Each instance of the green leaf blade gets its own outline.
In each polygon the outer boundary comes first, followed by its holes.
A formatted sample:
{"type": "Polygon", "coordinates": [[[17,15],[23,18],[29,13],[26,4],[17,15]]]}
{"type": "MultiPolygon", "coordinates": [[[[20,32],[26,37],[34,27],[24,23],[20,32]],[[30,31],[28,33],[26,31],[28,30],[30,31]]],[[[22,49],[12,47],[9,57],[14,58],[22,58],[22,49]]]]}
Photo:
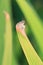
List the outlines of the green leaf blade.
{"type": "Polygon", "coordinates": [[[28,38],[27,37],[27,36],[24,30],[24,24],[25,23],[21,22],[17,24],[16,27],[17,34],[20,42],[20,44],[22,48],[27,60],[30,65],[39,65],[37,64],[42,65],[43,65],[43,64],[40,58],[31,44],[28,38]]]}

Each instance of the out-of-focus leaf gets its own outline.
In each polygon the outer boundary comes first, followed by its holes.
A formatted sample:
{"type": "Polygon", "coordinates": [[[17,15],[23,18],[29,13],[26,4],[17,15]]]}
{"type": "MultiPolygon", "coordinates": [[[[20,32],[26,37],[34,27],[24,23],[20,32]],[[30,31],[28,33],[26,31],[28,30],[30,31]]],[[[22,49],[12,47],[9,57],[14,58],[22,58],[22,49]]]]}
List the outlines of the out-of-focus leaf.
{"type": "Polygon", "coordinates": [[[12,32],[11,28],[12,30],[11,24],[10,17],[8,13],[6,11],[5,13],[6,21],[5,34],[5,40],[4,38],[5,42],[4,46],[5,44],[4,48],[5,46],[4,50],[3,59],[2,65],[11,65],[12,59],[12,32]]]}
{"type": "Polygon", "coordinates": [[[13,53],[12,42],[12,29],[11,20],[9,14],[6,12],[4,12],[5,14],[6,19],[5,17],[6,21],[6,25],[5,30],[5,34],[4,41],[5,39],[4,46],[4,51],[3,58],[2,65],[18,65],[15,58],[13,53]]]}
{"type": "Polygon", "coordinates": [[[10,6],[10,0],[0,0],[0,65],[2,64],[2,60],[4,51],[4,39],[5,27],[5,20],[4,13],[3,13],[5,9],[9,14],[11,10],[9,9],[11,9],[10,6]]]}

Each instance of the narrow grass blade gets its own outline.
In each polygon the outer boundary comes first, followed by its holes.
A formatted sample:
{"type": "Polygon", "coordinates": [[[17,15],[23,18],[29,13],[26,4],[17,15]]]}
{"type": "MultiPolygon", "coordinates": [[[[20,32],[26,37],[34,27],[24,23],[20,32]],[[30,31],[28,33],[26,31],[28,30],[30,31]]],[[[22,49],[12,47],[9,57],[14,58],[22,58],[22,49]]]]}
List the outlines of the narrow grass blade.
{"type": "Polygon", "coordinates": [[[5,51],[4,49],[3,60],[2,65],[11,65],[12,59],[12,32],[11,28],[12,30],[11,24],[10,17],[8,13],[6,11],[5,13],[6,21],[5,34],[5,49],[4,47],[5,51]]]}
{"type": "Polygon", "coordinates": [[[4,41],[5,39],[4,47],[4,51],[3,58],[2,65],[18,65],[18,64],[15,58],[13,53],[12,42],[12,29],[11,20],[9,14],[5,11],[4,11],[6,22],[5,32],[4,41]]]}
{"type": "Polygon", "coordinates": [[[39,50],[39,54],[41,57],[43,61],[43,28],[41,24],[41,20],[38,16],[34,9],[29,2],[29,4],[25,1],[27,0],[16,0],[17,3],[21,9],[28,23],[28,26],[29,24],[35,37],[38,43],[38,45],[41,51],[41,54],[40,52],[39,50]]]}
{"type": "Polygon", "coordinates": [[[17,34],[20,42],[20,44],[22,48],[27,60],[29,64],[30,65],[43,65],[43,64],[40,58],[34,49],[26,35],[25,30],[24,32],[24,27],[23,22],[22,24],[21,22],[17,24],[16,27],[17,34]]]}
{"type": "Polygon", "coordinates": [[[2,64],[2,61],[4,49],[4,39],[5,27],[5,19],[3,11],[6,10],[11,16],[11,10],[10,1],[12,0],[0,0],[0,65],[2,64]]]}

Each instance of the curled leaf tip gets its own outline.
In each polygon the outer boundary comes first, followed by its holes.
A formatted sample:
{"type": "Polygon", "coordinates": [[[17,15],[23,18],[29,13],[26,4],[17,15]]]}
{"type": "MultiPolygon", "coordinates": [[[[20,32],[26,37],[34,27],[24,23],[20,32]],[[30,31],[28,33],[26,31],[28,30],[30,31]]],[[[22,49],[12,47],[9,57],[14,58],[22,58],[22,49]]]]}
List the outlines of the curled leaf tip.
{"type": "Polygon", "coordinates": [[[16,24],[16,29],[19,33],[20,31],[25,37],[25,24],[24,26],[25,22],[23,19],[21,22],[20,20],[20,22],[16,24]]]}

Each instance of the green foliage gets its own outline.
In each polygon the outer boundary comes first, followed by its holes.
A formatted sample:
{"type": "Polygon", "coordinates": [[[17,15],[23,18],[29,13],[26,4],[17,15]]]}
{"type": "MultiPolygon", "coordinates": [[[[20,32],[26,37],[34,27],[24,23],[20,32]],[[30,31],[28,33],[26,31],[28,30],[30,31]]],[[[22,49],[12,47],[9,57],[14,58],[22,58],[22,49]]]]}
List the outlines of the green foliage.
{"type": "MultiPolygon", "coordinates": [[[[27,21],[27,22],[31,29],[38,43],[37,45],[39,46],[38,50],[40,48],[41,52],[40,54],[40,50],[38,53],[42,60],[43,60],[43,27],[41,23],[42,21],[38,16],[31,4],[26,2],[25,0],[21,0],[20,2],[20,0],[16,0],[16,1],[23,13],[27,21]]],[[[36,45],[36,44],[35,43],[35,45],[36,45]]]]}
{"type": "MultiPolygon", "coordinates": [[[[0,0],[0,65],[26,65],[30,64],[31,65],[36,65],[34,64],[39,65],[37,64],[42,65],[43,65],[43,61],[42,63],[43,59],[43,24],[40,23],[43,22],[39,17],[36,12],[35,10],[30,3],[31,0],[26,0],[28,1],[23,0],[0,0]],[[15,27],[16,29],[16,24],[17,22],[23,20],[21,19],[25,19],[26,23],[26,32],[29,36],[32,30],[32,32],[36,40],[35,42],[37,41],[38,45],[37,43],[38,47],[35,48],[37,48],[37,52],[34,50],[34,46],[32,46],[32,43],[36,46],[37,45],[33,42],[31,43],[30,44],[31,41],[27,38],[24,37],[20,32],[16,31],[15,27]],[[6,17],[5,12],[9,14],[10,18],[8,19],[6,19],[6,17]],[[31,55],[31,50],[33,52],[31,55]],[[10,15],[14,14],[13,15],[13,16],[10,15]],[[11,2],[13,1],[13,3],[11,2]],[[22,50],[23,48],[23,52],[22,50]],[[37,53],[38,51],[38,55],[37,53]],[[28,64],[27,62],[28,60],[28,64]]],[[[41,8],[39,11],[41,16],[42,14],[42,12],[40,12],[41,8]]]]}
{"type": "Polygon", "coordinates": [[[30,65],[39,65],[37,64],[42,65],[43,65],[42,61],[41,60],[36,52],[32,46],[28,38],[27,39],[27,35],[26,38],[21,32],[17,30],[17,34],[22,48],[26,57],[29,64],[30,65]]]}

